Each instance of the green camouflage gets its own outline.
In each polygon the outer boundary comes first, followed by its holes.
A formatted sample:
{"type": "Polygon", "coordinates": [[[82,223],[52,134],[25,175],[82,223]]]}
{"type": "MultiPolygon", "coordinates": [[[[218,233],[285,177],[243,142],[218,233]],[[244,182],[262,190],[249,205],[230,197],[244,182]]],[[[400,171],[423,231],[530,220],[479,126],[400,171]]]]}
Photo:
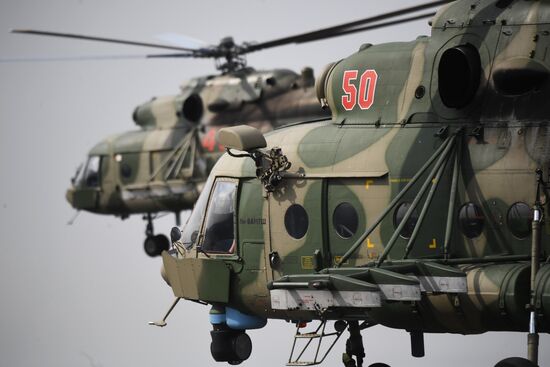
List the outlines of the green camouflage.
{"type": "MultiPolygon", "coordinates": [[[[550,1],[457,1],[442,7],[432,21],[432,37],[420,37],[411,42],[361,46],[358,52],[329,66],[317,81],[318,98],[333,112],[330,120],[292,124],[265,134],[268,149],[248,150],[254,160],[230,151],[219,160],[209,176],[213,181],[230,178],[238,180],[234,219],[236,250],[230,254],[211,254],[211,258],[226,264],[231,270],[229,302],[222,304],[259,317],[292,320],[359,320],[409,331],[473,334],[489,331],[529,331],[529,304],[536,315],[538,332],[550,333],[550,228],[546,225],[540,232],[540,256],[533,260],[542,266],[533,284],[534,300],[530,296],[533,209],[540,200],[547,211],[547,196],[537,190],[537,168],[545,179],[549,178],[550,158],[548,126],[550,85],[550,60],[547,54],[550,43],[550,1]],[[281,178],[273,190],[257,178],[271,166],[265,152],[277,146],[291,163],[290,169],[277,172],[281,178]]],[[[165,256],[165,266],[190,259],[207,260],[200,250],[209,226],[198,223],[198,239],[184,252],[165,256]]],[[[220,287],[212,275],[203,273],[209,287],[220,287]]],[[[211,210],[205,207],[200,216],[208,217],[211,210]]],[[[203,192],[206,199],[211,191],[208,186],[203,192]]]]}
{"type": "Polygon", "coordinates": [[[255,71],[249,68],[217,76],[195,78],[183,84],[178,95],[154,98],[136,108],[133,117],[140,130],[115,135],[104,140],[90,150],[89,157],[100,157],[100,169],[92,183],[76,177],[72,188],[67,191],[67,198],[73,207],[97,213],[108,214],[125,217],[133,213],[153,213],[161,211],[177,212],[192,208],[212,167],[223,151],[216,139],[216,131],[221,127],[239,124],[248,124],[267,132],[271,129],[299,119],[314,119],[328,115],[320,108],[315,96],[313,86],[314,82],[312,69],[306,67],[300,76],[289,70],[255,71]]]}
{"type": "MultiPolygon", "coordinates": [[[[285,319],[316,318],[315,313],[272,310],[266,284],[287,275],[314,274],[316,270],[334,268],[342,256],[407,184],[426,161],[453,135],[456,142],[439,179],[440,183],[427,210],[425,224],[420,229],[408,259],[443,259],[453,162],[455,155],[460,157],[459,180],[448,259],[477,259],[513,256],[529,258],[531,236],[520,238],[510,230],[507,216],[514,203],[526,203],[530,208],[536,199],[535,169],[541,166],[547,173],[549,157],[545,143],[549,104],[542,102],[550,89],[547,83],[519,95],[506,94],[496,89],[493,70],[513,59],[542,65],[548,75],[550,64],[544,51],[550,42],[544,21],[550,15],[550,1],[524,1],[497,8],[494,1],[459,2],[443,7],[433,20],[432,37],[420,37],[412,42],[362,46],[358,52],[336,63],[320,81],[324,86],[324,95],[332,113],[332,119],[280,128],[266,135],[268,147],[279,147],[293,165],[274,192],[267,193],[256,178],[254,161],[223,155],[211,173],[211,177],[234,177],[241,181],[235,220],[239,256],[215,255],[233,268],[229,304],[251,314],[285,319]],[[460,108],[448,107],[439,94],[438,65],[445,51],[466,44],[478,49],[481,68],[479,85],[471,102],[460,108]],[[346,110],[342,103],[344,73],[349,70],[375,70],[378,76],[372,108],[346,110]],[[350,203],[357,211],[358,225],[352,236],[343,239],[333,228],[333,215],[338,203],[350,203]],[[461,231],[459,212],[463,205],[471,202],[478,206],[484,219],[483,230],[470,238],[461,231]],[[308,215],[307,233],[300,239],[292,238],[285,227],[285,212],[294,204],[302,205],[308,215]],[[280,256],[280,266],[270,266],[269,254],[275,252],[280,256]]],[[[371,310],[367,315],[388,326],[438,332],[476,333],[491,330],[527,330],[524,305],[528,303],[528,266],[514,261],[496,266],[488,260],[472,266],[465,261],[459,268],[467,277],[468,293],[451,296],[428,294],[415,307],[401,303],[371,310]],[[507,306],[498,306],[499,293],[512,297],[507,306]],[[510,291],[502,289],[505,277],[510,291]]],[[[396,227],[393,209],[341,268],[372,266],[381,256],[396,227]]],[[[401,235],[387,255],[387,267],[402,259],[408,240],[401,235]]],[[[420,187],[420,180],[401,201],[413,201],[420,187]]],[[[544,230],[542,244],[544,256],[549,254],[548,232],[544,230]]],[[[185,253],[186,258],[205,258],[193,248],[185,253]]],[[[550,317],[549,310],[544,310],[545,320],[550,317]]],[[[346,317],[335,312],[333,318],[346,317]]]]}

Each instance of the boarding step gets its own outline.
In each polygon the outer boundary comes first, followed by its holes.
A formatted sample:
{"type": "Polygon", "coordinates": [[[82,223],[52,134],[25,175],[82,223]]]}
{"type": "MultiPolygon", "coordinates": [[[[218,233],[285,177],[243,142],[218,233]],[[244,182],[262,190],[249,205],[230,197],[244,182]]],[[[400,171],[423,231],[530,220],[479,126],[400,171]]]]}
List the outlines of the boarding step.
{"type": "Polygon", "coordinates": [[[322,335],[314,332],[310,332],[312,333],[307,333],[297,334],[296,333],[295,338],[299,338],[310,339],[318,338],[322,337],[322,335]]]}
{"type": "Polygon", "coordinates": [[[318,327],[312,332],[300,332],[303,326],[299,321],[296,325],[296,330],[292,347],[288,361],[287,366],[310,366],[319,364],[323,362],[328,354],[331,350],[347,327],[347,323],[343,321],[336,321],[334,324],[334,331],[326,332],[327,320],[322,320],[318,327]],[[329,340],[330,344],[324,343],[321,351],[323,340],[329,340]],[[312,360],[305,360],[309,356],[304,356],[307,352],[312,360]],[[301,347],[297,346],[298,340],[303,340],[299,343],[301,347]]]}
{"type": "Polygon", "coordinates": [[[318,363],[310,361],[303,361],[298,362],[290,362],[286,363],[286,366],[310,366],[318,364],[318,363]]]}

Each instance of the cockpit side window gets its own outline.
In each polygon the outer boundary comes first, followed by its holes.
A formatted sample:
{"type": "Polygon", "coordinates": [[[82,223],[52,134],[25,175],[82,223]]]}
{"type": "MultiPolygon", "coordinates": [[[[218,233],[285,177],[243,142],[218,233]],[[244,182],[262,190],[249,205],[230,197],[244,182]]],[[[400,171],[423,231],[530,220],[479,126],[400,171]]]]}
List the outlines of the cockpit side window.
{"type": "Polygon", "coordinates": [[[85,167],[84,172],[80,181],[81,186],[90,187],[92,188],[99,187],[100,183],[100,174],[101,156],[90,156],[87,162],[85,167]]]}
{"type": "Polygon", "coordinates": [[[207,209],[204,233],[204,240],[202,244],[202,250],[206,252],[212,253],[231,254],[235,252],[236,243],[235,234],[235,211],[237,187],[237,181],[228,179],[219,179],[215,184],[207,209]]]}
{"type": "Polygon", "coordinates": [[[204,216],[213,181],[212,177],[209,177],[200,195],[186,224],[183,229],[182,234],[182,242],[186,248],[191,248],[196,241],[200,228],[202,220],[204,216]]]}

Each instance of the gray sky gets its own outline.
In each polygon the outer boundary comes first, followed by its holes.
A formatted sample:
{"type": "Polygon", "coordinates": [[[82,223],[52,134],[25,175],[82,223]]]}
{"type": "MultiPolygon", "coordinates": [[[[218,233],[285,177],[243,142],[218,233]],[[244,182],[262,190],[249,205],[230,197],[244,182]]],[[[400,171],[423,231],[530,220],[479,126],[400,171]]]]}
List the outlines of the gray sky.
{"type": "MultiPolygon", "coordinates": [[[[135,129],[130,115],[136,105],[158,95],[175,94],[184,80],[214,72],[213,63],[208,60],[114,60],[23,63],[0,63],[0,226],[2,234],[0,264],[0,364],[4,366],[94,366],[214,366],[209,350],[208,308],[188,302],[180,303],[164,330],[148,326],[146,321],[159,319],[172,301],[172,293],[159,276],[160,259],[151,259],[143,253],[144,223],[138,215],[125,221],[109,217],[81,213],[73,226],[66,225],[74,213],[63,196],[77,165],[83,160],[89,148],[109,134],[135,129]]],[[[91,0],[0,0],[0,57],[65,56],[145,53],[151,50],[130,47],[8,34],[10,28],[30,28],[114,37],[152,42],[155,35],[166,32],[178,32],[213,43],[229,34],[237,41],[262,41],[344,22],[410,5],[413,1],[316,1],[276,0],[189,1],[91,0]]],[[[376,327],[364,333],[368,363],[383,361],[394,366],[493,366],[500,358],[525,355],[526,335],[517,333],[490,333],[479,336],[426,335],[427,358],[417,360],[410,357],[409,337],[405,332],[376,327]]],[[[325,64],[351,54],[364,42],[376,43],[410,39],[430,32],[425,20],[413,24],[301,46],[286,46],[249,55],[249,64],[259,69],[282,67],[297,70],[308,64],[318,72],[325,64]]],[[[294,327],[282,321],[270,321],[265,329],[250,332],[254,348],[252,356],[245,366],[284,366],[290,349],[294,327]]],[[[324,365],[338,366],[344,346],[343,338],[324,365]]],[[[550,338],[545,334],[541,339],[541,361],[550,361],[550,338]]],[[[156,221],[156,231],[167,233],[173,224],[173,216],[156,221]]]]}

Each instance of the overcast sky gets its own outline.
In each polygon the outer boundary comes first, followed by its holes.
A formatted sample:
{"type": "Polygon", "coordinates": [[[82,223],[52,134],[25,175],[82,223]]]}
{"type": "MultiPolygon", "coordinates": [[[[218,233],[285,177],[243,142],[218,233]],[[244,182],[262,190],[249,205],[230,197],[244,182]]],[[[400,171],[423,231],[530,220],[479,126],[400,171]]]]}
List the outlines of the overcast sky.
{"type": "MultiPolygon", "coordinates": [[[[208,308],[189,302],[180,302],[164,330],[148,326],[147,321],[160,319],[174,297],[159,275],[160,259],[147,258],[142,249],[145,225],[138,215],[124,221],[111,217],[81,213],[72,227],[66,224],[75,213],[63,197],[75,169],[93,145],[110,134],[134,129],[131,114],[135,106],[155,96],[175,94],[183,80],[215,72],[210,60],[111,60],[20,63],[0,63],[0,226],[2,234],[0,264],[0,365],[5,366],[73,367],[78,366],[214,366],[209,350],[208,308]]],[[[212,44],[228,34],[237,41],[262,41],[357,19],[410,5],[414,1],[303,1],[291,0],[263,1],[233,0],[229,1],[57,0],[0,0],[0,58],[27,57],[47,57],[145,53],[153,50],[88,42],[8,34],[11,28],[33,28],[154,42],[156,35],[166,32],[179,32],[212,44]]],[[[525,355],[526,335],[517,333],[490,333],[479,336],[426,335],[426,359],[411,358],[408,333],[377,327],[363,333],[368,363],[383,361],[394,366],[491,366],[504,357],[525,355]]],[[[297,70],[308,64],[318,71],[326,64],[353,53],[362,44],[414,39],[418,35],[430,33],[426,20],[408,25],[299,46],[286,46],[248,56],[249,64],[259,69],[282,67],[297,70]]],[[[264,330],[251,332],[254,353],[245,366],[283,366],[288,358],[294,327],[282,321],[270,321],[264,330]]],[[[324,366],[339,366],[344,345],[343,337],[324,366]]],[[[156,221],[156,231],[167,233],[174,222],[172,215],[156,221]]],[[[541,361],[550,361],[550,339],[545,335],[541,340],[541,361]]]]}

